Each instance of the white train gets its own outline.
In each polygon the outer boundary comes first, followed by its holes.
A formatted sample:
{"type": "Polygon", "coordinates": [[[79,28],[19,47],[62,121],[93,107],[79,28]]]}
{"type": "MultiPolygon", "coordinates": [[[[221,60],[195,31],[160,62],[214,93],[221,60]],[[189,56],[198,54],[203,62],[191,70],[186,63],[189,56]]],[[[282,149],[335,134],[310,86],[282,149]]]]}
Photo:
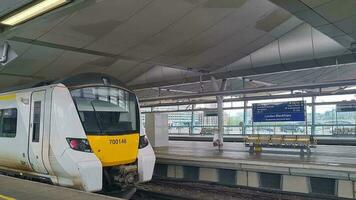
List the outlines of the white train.
{"type": "Polygon", "coordinates": [[[143,131],[138,103],[136,96],[118,81],[111,77],[101,74],[80,74],[53,84],[0,94],[0,171],[28,177],[34,177],[50,181],[53,184],[92,192],[114,187],[121,187],[151,180],[155,162],[155,156],[152,148],[143,131]]]}

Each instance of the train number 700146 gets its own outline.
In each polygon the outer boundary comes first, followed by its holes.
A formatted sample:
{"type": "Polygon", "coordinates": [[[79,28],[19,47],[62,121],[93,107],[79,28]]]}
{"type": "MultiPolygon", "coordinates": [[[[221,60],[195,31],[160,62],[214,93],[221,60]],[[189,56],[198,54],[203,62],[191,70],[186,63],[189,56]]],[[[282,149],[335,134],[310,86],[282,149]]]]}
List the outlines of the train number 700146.
{"type": "Polygon", "coordinates": [[[109,144],[126,144],[127,142],[125,138],[121,139],[111,139],[109,140],[109,144]]]}

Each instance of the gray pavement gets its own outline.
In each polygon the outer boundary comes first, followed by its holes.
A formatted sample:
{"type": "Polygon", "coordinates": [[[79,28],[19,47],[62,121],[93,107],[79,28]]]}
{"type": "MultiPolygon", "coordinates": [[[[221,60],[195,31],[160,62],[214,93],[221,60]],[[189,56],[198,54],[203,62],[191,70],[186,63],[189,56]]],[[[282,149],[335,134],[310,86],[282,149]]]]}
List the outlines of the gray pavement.
{"type": "Polygon", "coordinates": [[[93,193],[89,193],[72,189],[46,184],[19,179],[11,177],[5,176],[0,175],[0,200],[12,200],[16,199],[21,200],[37,200],[41,199],[52,200],[61,200],[65,199],[76,200],[118,200],[118,198],[115,198],[97,194],[93,193]]]}

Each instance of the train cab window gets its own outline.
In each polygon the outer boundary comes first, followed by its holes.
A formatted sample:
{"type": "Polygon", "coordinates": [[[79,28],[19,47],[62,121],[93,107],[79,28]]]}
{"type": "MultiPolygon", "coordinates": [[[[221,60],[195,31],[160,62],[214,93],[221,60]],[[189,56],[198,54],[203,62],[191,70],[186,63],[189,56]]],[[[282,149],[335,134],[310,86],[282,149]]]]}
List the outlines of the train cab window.
{"type": "Polygon", "coordinates": [[[41,101],[36,101],[34,102],[33,115],[33,119],[32,136],[32,142],[39,142],[40,131],[41,107],[41,101]]]}
{"type": "Polygon", "coordinates": [[[0,137],[5,137],[12,138],[16,137],[17,125],[17,110],[16,108],[13,108],[9,109],[4,109],[0,110],[0,137]]]}
{"type": "Polygon", "coordinates": [[[73,99],[77,107],[80,119],[87,134],[95,135],[102,134],[114,135],[117,134],[137,133],[139,130],[139,115],[136,97],[133,93],[118,88],[108,87],[89,87],[71,91],[73,99]]]}

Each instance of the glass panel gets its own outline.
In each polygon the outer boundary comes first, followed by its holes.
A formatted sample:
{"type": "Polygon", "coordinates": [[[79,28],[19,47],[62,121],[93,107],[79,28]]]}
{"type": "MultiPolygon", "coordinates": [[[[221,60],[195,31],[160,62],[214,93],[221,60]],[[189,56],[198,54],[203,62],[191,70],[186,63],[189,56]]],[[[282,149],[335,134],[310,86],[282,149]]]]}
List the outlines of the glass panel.
{"type": "Polygon", "coordinates": [[[131,133],[139,131],[139,116],[136,96],[132,93],[121,89],[108,87],[91,87],[87,88],[82,88],[71,91],[73,99],[76,104],[82,123],[87,134],[91,134],[95,135],[102,134],[108,134],[131,133]]]}
{"type": "Polygon", "coordinates": [[[195,106],[196,109],[209,108],[217,108],[217,104],[215,103],[211,103],[209,104],[196,104],[196,108],[195,106]]]}
{"type": "Polygon", "coordinates": [[[356,112],[337,112],[337,124],[340,125],[345,125],[356,124],[356,112]]]}
{"type": "Polygon", "coordinates": [[[356,94],[348,94],[346,95],[336,95],[324,96],[320,96],[316,97],[316,102],[335,102],[348,101],[355,100],[356,98],[356,94]]]}
{"type": "Polygon", "coordinates": [[[239,107],[243,108],[244,104],[244,102],[242,101],[236,101],[234,102],[224,102],[223,107],[225,108],[229,108],[233,107],[234,108],[238,108],[236,107],[241,108],[239,107]]]}
{"type": "Polygon", "coordinates": [[[169,135],[170,134],[179,134],[186,135],[190,133],[190,127],[186,126],[172,126],[168,128],[169,135]]]}
{"type": "MultiPolygon", "coordinates": [[[[315,105],[315,135],[349,136],[356,136],[356,112],[336,112],[336,105],[333,103],[324,103],[327,102],[334,102],[355,101],[356,97],[356,94],[350,94],[346,95],[340,95],[320,96],[316,97],[316,104],[321,103],[323,104],[315,105]]],[[[270,99],[248,101],[246,113],[246,133],[249,134],[253,132],[252,125],[252,114],[251,107],[253,103],[270,103],[275,102],[298,101],[303,100],[310,104],[306,106],[307,123],[301,122],[284,122],[262,123],[255,123],[255,133],[266,134],[311,134],[312,120],[312,114],[311,97],[292,98],[270,99]],[[308,129],[305,128],[307,124],[308,129]]],[[[191,133],[204,135],[211,134],[213,129],[217,128],[217,116],[205,116],[203,111],[193,111],[193,119],[191,119],[191,112],[187,111],[182,113],[171,111],[171,113],[175,112],[170,120],[170,133],[188,134],[191,133]],[[186,122],[183,123],[182,118],[185,118],[186,122]],[[178,116],[182,117],[179,120],[178,116]]],[[[235,107],[243,107],[244,103],[243,101],[237,101],[233,102],[224,102],[224,128],[225,134],[242,134],[243,116],[243,109],[231,109],[235,107]]],[[[211,103],[207,104],[198,104],[194,107],[197,109],[202,109],[212,110],[216,107],[216,103],[211,103]]],[[[191,109],[191,105],[179,105],[178,109],[182,110],[191,109]]],[[[291,92],[276,92],[272,94],[282,95],[283,94],[288,94],[291,92]]],[[[168,110],[173,109],[173,107],[163,107],[162,110],[168,110]]],[[[303,91],[299,91],[295,90],[294,93],[306,93],[303,91]]],[[[234,98],[236,97],[227,96],[225,99],[234,98]]]]}
{"type": "Polygon", "coordinates": [[[32,136],[32,142],[39,142],[40,137],[40,133],[41,115],[41,101],[36,101],[34,102],[33,113],[33,119],[32,136]]]}
{"type": "Polygon", "coordinates": [[[169,113],[168,116],[168,123],[172,126],[190,126],[191,122],[191,112],[177,112],[173,113],[169,113]]]}
{"type": "Polygon", "coordinates": [[[236,109],[232,110],[225,110],[224,113],[224,125],[227,126],[239,126],[243,125],[243,109],[236,109]]]}
{"type": "Polygon", "coordinates": [[[309,125],[313,124],[312,123],[312,106],[310,105],[311,106],[306,106],[307,111],[306,109],[307,115],[306,114],[307,117],[308,126],[309,125]]]}
{"type": "Polygon", "coordinates": [[[230,126],[226,127],[225,125],[224,130],[224,134],[242,134],[242,127],[238,126],[230,126]]]}
{"type": "Polygon", "coordinates": [[[16,137],[17,127],[17,109],[13,108],[14,109],[8,109],[0,110],[0,125],[1,129],[0,133],[0,137],[5,137],[12,138],[16,137]]]}
{"type": "Polygon", "coordinates": [[[252,125],[252,108],[247,108],[246,111],[246,125],[252,125]]]}
{"type": "Polygon", "coordinates": [[[234,102],[224,102],[223,104],[223,108],[231,108],[233,103],[234,102]]]}
{"type": "Polygon", "coordinates": [[[315,108],[315,124],[330,124],[328,125],[336,124],[336,105],[316,105],[315,108]]]}
{"type": "Polygon", "coordinates": [[[333,136],[354,136],[356,133],[355,134],[356,126],[356,125],[338,125],[335,127],[333,127],[332,132],[331,132],[333,136]]]}
{"type": "Polygon", "coordinates": [[[236,102],[232,102],[232,107],[243,107],[244,106],[244,102],[242,101],[238,101],[236,102]]]}

